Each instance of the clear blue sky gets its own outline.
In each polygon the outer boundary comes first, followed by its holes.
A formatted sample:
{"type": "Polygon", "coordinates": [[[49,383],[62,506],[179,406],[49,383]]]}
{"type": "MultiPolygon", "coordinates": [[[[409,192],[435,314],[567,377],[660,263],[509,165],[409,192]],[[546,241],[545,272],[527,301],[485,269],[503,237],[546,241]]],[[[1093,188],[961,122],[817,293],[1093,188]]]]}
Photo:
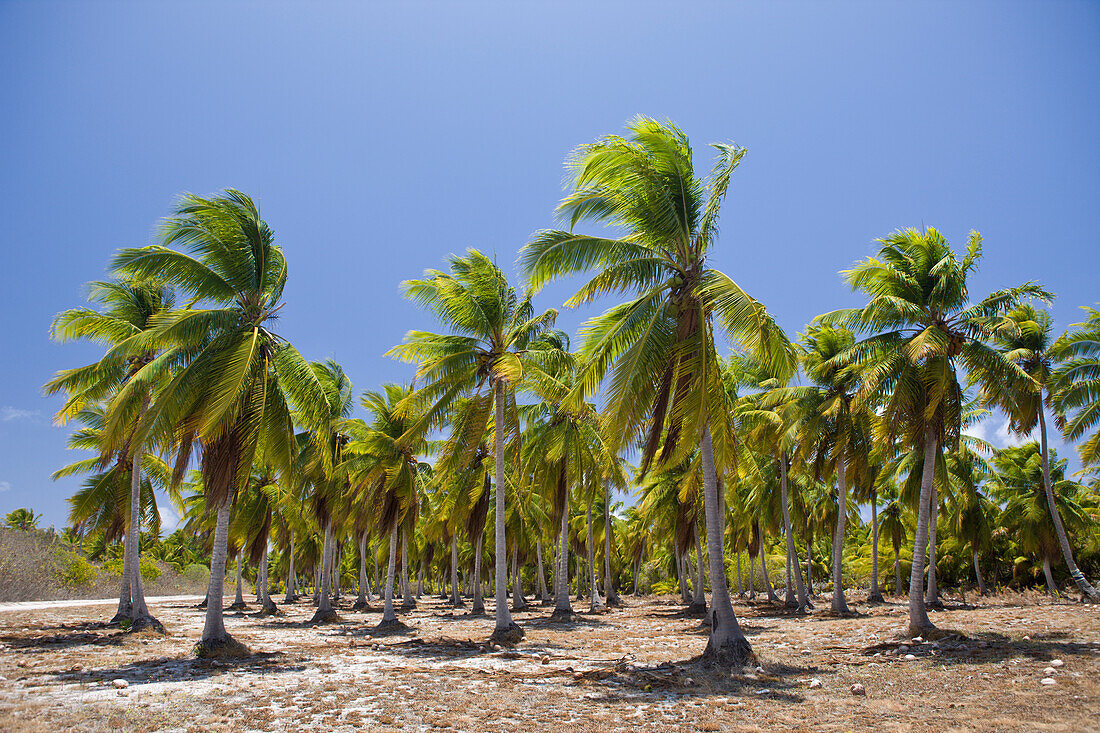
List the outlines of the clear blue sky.
{"type": "MultiPolygon", "coordinates": [[[[709,168],[708,141],[733,140],[749,149],[727,198],[715,263],[766,304],[792,334],[819,312],[858,303],[836,273],[873,250],[873,240],[897,227],[936,225],[959,247],[972,227],[985,236],[985,262],[972,287],[976,293],[1034,278],[1055,291],[1059,328],[1079,319],[1076,307],[1098,301],[1100,205],[1100,4],[1090,3],[483,3],[325,4],[0,2],[0,409],[0,512],[28,505],[61,527],[76,480],[51,483],[49,473],[77,456],[63,450],[67,431],[49,424],[59,400],[43,398],[40,387],[56,370],[92,361],[96,347],[50,343],[47,329],[55,313],[83,303],[83,283],[100,277],[118,247],[146,244],[177,193],[236,187],[257,197],[290,262],[290,278],[279,328],[309,358],[339,359],[360,389],[409,377],[408,368],[381,357],[411,327],[431,327],[431,320],[400,299],[397,283],[472,245],[492,253],[510,270],[517,250],[534,230],[548,226],[562,192],[563,160],[572,147],[618,130],[636,113],[672,119],[692,137],[700,169],[709,168]]],[[[535,304],[557,307],[568,293],[556,287],[535,304]]],[[[569,312],[560,321],[570,331],[589,313],[569,312]]],[[[995,438],[1003,420],[982,427],[995,438]]]]}

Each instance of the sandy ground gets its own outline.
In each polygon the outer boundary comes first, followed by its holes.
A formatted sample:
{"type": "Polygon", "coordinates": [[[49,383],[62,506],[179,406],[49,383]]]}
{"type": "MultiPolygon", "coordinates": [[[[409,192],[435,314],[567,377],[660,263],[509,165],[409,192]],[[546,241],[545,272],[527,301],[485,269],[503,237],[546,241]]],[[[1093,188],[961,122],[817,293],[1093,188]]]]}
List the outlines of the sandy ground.
{"type": "Polygon", "coordinates": [[[170,630],[167,637],[128,634],[102,625],[113,609],[108,606],[48,604],[48,608],[0,608],[0,730],[358,730],[751,731],[945,730],[1100,731],[1100,608],[1015,594],[982,601],[976,608],[956,603],[932,616],[937,626],[957,633],[935,642],[915,643],[900,636],[906,619],[903,605],[854,603],[855,618],[832,618],[820,610],[800,618],[763,603],[738,602],[735,607],[761,663],[734,675],[692,661],[705,647],[706,630],[673,599],[626,599],[627,606],[601,615],[582,615],[570,625],[551,624],[545,607],[515,614],[528,636],[515,650],[486,648],[492,617],[473,618],[435,598],[423,597],[417,609],[402,616],[413,633],[376,638],[369,635],[381,612],[352,613],[345,598],[339,624],[311,628],[312,605],[303,600],[279,618],[257,618],[251,613],[226,615],[227,629],[256,653],[241,662],[199,661],[189,654],[204,622],[192,599],[158,599],[152,610],[170,630]]]}

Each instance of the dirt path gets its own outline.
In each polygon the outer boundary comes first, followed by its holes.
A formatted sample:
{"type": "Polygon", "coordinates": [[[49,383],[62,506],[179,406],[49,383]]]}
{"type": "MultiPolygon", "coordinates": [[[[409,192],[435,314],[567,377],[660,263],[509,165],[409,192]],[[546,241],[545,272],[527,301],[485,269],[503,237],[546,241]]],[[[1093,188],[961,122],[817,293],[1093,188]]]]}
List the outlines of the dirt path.
{"type": "Polygon", "coordinates": [[[630,731],[841,731],[874,729],[892,731],[1097,731],[1100,715],[1100,609],[1035,597],[1007,596],[932,614],[937,626],[960,633],[932,643],[900,638],[906,614],[901,604],[855,605],[856,618],[834,618],[820,611],[802,619],[765,604],[735,605],[761,665],[732,675],[693,662],[705,645],[706,630],[671,599],[627,599],[628,607],[562,625],[549,623],[549,609],[538,607],[516,614],[528,637],[514,650],[485,647],[493,616],[476,617],[427,596],[402,619],[414,629],[410,634],[377,638],[370,636],[380,612],[352,613],[344,600],[341,623],[311,628],[312,604],[302,601],[277,618],[258,618],[252,613],[226,615],[227,629],[256,653],[234,664],[195,660],[189,650],[201,632],[203,617],[190,599],[162,599],[154,611],[170,630],[170,637],[132,635],[104,627],[105,608],[83,605],[11,611],[0,617],[0,730],[287,730],[630,731]]]}

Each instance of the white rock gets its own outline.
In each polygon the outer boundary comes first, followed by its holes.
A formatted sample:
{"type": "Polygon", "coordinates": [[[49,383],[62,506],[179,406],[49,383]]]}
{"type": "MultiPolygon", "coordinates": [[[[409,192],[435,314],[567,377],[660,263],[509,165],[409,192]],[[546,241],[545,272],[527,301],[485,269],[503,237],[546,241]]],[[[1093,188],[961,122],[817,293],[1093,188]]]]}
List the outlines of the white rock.
{"type": "Polygon", "coordinates": [[[113,680],[112,684],[115,688],[122,689],[127,688],[129,685],[128,681],[124,679],[119,678],[113,680]]]}
{"type": "Polygon", "coordinates": [[[915,637],[913,637],[911,641],[915,644],[920,644],[924,642],[924,641],[923,637],[919,636],[915,637]]]}
{"type": "Polygon", "coordinates": [[[1052,676],[1057,672],[1053,666],[1049,666],[1043,670],[1044,675],[1048,677],[1052,676]]]}
{"type": "Polygon", "coordinates": [[[1062,659],[1056,659],[1051,661],[1050,666],[1055,668],[1059,668],[1065,665],[1062,659]]]}
{"type": "Polygon", "coordinates": [[[1051,685],[1055,685],[1056,681],[1052,678],[1048,677],[1044,677],[1046,678],[1041,679],[1040,684],[1049,686],[1051,685]]]}
{"type": "Polygon", "coordinates": [[[817,678],[812,678],[809,684],[809,689],[817,689],[821,688],[823,684],[821,680],[817,678]]]}
{"type": "Polygon", "coordinates": [[[911,654],[906,654],[908,655],[905,655],[904,659],[908,661],[911,661],[916,659],[915,655],[911,654]]]}
{"type": "Polygon", "coordinates": [[[851,686],[850,690],[852,695],[861,696],[865,696],[866,694],[865,688],[861,683],[856,683],[851,686]]]}

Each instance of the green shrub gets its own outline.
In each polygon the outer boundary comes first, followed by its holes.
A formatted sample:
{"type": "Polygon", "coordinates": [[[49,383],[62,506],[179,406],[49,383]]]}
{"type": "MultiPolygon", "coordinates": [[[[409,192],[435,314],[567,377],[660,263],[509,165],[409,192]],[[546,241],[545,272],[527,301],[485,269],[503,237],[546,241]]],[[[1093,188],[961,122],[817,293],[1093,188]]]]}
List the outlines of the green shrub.
{"type": "Polygon", "coordinates": [[[90,586],[98,578],[98,573],[95,567],[83,557],[74,553],[65,553],[59,560],[59,574],[60,580],[66,587],[75,588],[90,586]]]}
{"type": "Polygon", "coordinates": [[[209,569],[198,562],[187,567],[182,574],[183,578],[190,583],[203,584],[208,584],[209,580],[209,569]]]}
{"type": "Polygon", "coordinates": [[[117,558],[108,560],[102,563],[102,570],[106,573],[121,576],[124,569],[124,562],[122,558],[117,558]]]}
{"type": "Polygon", "coordinates": [[[652,593],[659,595],[677,594],[679,591],[678,583],[674,580],[668,579],[670,580],[662,580],[654,582],[651,587],[652,593]]]}
{"type": "Polygon", "coordinates": [[[162,575],[162,571],[158,565],[153,560],[142,557],[139,561],[140,572],[143,580],[148,581],[155,581],[162,575]]]}

